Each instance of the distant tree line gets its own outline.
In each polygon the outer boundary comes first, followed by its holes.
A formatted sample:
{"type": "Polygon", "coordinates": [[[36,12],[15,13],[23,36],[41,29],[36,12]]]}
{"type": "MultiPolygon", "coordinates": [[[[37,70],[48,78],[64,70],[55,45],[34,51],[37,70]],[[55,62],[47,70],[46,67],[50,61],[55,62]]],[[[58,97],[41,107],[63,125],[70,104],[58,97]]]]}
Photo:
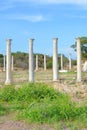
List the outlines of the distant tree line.
{"type": "MultiPolygon", "coordinates": [[[[26,69],[28,69],[29,65],[28,61],[29,63],[29,54],[24,52],[12,52],[12,54],[14,58],[14,67],[26,69]]],[[[38,60],[39,68],[43,68],[44,66],[44,54],[42,54],[36,53],[38,54],[34,54],[34,66],[35,64],[34,69],[36,65],[35,66],[36,62],[36,55],[38,55],[38,60]]],[[[51,69],[52,67],[52,56],[47,55],[46,57],[47,65],[47,69],[51,69]]],[[[64,55],[63,56],[63,64],[65,67],[68,66],[69,62],[68,58],[64,55]]],[[[58,54],[58,66],[60,70],[61,67],[61,54],[58,54]]],[[[3,56],[4,55],[0,54],[0,66],[3,66],[3,56]]],[[[72,63],[73,65],[77,63],[76,62],[75,60],[72,60],[72,63]]]]}

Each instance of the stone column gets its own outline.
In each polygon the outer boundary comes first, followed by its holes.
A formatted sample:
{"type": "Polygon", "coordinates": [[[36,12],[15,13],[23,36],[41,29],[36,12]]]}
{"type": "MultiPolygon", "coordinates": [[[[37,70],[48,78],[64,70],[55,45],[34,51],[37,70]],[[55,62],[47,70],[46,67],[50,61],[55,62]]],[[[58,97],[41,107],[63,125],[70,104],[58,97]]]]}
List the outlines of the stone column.
{"type": "Polygon", "coordinates": [[[71,70],[72,66],[72,64],[71,61],[72,63],[71,58],[71,52],[69,55],[69,70],[71,70]]]}
{"type": "Polygon", "coordinates": [[[61,70],[63,70],[63,55],[61,53],[61,70]]]}
{"type": "Polygon", "coordinates": [[[46,55],[44,55],[44,69],[46,72],[46,55]]]}
{"type": "Polygon", "coordinates": [[[80,38],[78,38],[80,37],[76,38],[77,46],[77,82],[81,82],[81,47],[80,38]]]}
{"type": "Polygon", "coordinates": [[[4,54],[3,59],[3,71],[7,70],[6,69],[6,56],[4,54]]]}
{"type": "Polygon", "coordinates": [[[36,55],[36,70],[37,72],[39,68],[38,65],[38,55],[36,55]]]}
{"type": "Polygon", "coordinates": [[[12,55],[12,72],[14,69],[14,60],[12,55]]]}
{"type": "Polygon", "coordinates": [[[29,80],[30,82],[34,82],[34,62],[33,49],[33,43],[34,39],[30,39],[29,42],[29,80]]]}
{"type": "Polygon", "coordinates": [[[6,41],[7,45],[6,54],[6,79],[5,83],[6,85],[10,85],[12,82],[11,68],[11,42],[12,40],[11,39],[7,39],[6,41]]]}
{"type": "Polygon", "coordinates": [[[53,81],[57,81],[58,79],[58,53],[57,50],[58,52],[57,46],[58,38],[53,38],[53,81]]]}

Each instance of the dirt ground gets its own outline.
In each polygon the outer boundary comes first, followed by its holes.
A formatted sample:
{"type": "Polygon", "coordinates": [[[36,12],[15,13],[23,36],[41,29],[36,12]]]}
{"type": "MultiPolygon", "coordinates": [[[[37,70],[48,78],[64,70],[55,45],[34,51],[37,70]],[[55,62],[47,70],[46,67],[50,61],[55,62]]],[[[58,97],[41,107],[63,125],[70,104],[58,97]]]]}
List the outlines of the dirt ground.
{"type": "Polygon", "coordinates": [[[0,130],[57,130],[48,125],[44,124],[40,125],[36,124],[31,124],[27,123],[24,121],[17,121],[15,118],[16,114],[15,116],[15,113],[6,115],[0,117],[0,130]]]}

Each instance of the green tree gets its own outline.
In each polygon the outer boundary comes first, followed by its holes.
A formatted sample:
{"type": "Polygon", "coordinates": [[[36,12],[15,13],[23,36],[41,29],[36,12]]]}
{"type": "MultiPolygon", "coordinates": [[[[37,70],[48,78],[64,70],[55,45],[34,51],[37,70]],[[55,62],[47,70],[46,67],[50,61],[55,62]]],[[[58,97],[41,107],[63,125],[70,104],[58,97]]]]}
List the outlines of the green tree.
{"type": "MultiPolygon", "coordinates": [[[[87,37],[80,37],[81,42],[81,46],[82,58],[83,60],[87,59],[87,37]]],[[[76,52],[76,43],[77,45],[76,41],[75,44],[71,45],[71,46],[76,52]]]]}

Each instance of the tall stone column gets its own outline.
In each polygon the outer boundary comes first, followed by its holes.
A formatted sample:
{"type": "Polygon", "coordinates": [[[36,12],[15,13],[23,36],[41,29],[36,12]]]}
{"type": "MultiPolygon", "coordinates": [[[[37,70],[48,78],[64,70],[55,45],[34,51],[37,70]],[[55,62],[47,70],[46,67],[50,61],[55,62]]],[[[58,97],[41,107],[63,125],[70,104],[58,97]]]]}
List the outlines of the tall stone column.
{"type": "Polygon", "coordinates": [[[81,82],[81,68],[82,70],[81,65],[81,47],[80,38],[78,38],[80,37],[76,38],[77,46],[77,82],[81,82]]]}
{"type": "Polygon", "coordinates": [[[12,40],[11,39],[7,39],[6,41],[7,45],[6,54],[6,79],[5,83],[6,85],[10,85],[12,82],[11,68],[11,42],[12,40]]]}
{"type": "Polygon", "coordinates": [[[37,72],[39,68],[38,65],[38,55],[36,55],[36,70],[37,72]]]}
{"type": "Polygon", "coordinates": [[[29,80],[30,82],[34,82],[34,62],[33,49],[33,43],[34,39],[30,39],[29,42],[29,80]]]}
{"type": "Polygon", "coordinates": [[[6,71],[6,56],[4,54],[3,59],[3,71],[6,71]]]}
{"type": "Polygon", "coordinates": [[[44,55],[44,69],[46,72],[46,55],[44,55]]]}
{"type": "Polygon", "coordinates": [[[71,52],[69,55],[69,70],[71,70],[72,66],[71,56],[71,52]]]}
{"type": "Polygon", "coordinates": [[[58,52],[57,46],[58,38],[53,38],[53,81],[57,81],[58,79],[58,53],[57,50],[58,52]]]}
{"type": "Polygon", "coordinates": [[[14,59],[12,55],[12,72],[14,69],[14,59]]]}
{"type": "Polygon", "coordinates": [[[63,55],[61,53],[61,70],[63,70],[63,55]]]}

